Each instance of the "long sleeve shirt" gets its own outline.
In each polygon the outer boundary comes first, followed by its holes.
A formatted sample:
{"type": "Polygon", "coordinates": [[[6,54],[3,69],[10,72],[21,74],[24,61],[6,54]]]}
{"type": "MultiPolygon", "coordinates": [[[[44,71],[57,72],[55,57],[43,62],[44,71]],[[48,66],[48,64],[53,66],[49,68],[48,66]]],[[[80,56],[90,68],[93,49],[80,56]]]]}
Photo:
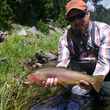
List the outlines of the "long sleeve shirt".
{"type": "MultiPolygon", "coordinates": [[[[105,76],[109,73],[110,69],[110,26],[104,23],[95,21],[91,21],[89,24],[88,30],[89,36],[87,43],[92,46],[94,46],[94,44],[99,48],[98,57],[98,58],[95,69],[93,73],[93,75],[105,75],[105,76]]],[[[68,30],[66,30],[63,36],[62,35],[59,41],[59,45],[58,52],[59,50],[58,54],[59,54],[57,67],[65,67],[65,68],[69,65],[70,59],[70,52],[68,48],[68,44],[67,37],[68,30]]],[[[72,47],[71,47],[74,52],[74,43],[72,47]]]]}

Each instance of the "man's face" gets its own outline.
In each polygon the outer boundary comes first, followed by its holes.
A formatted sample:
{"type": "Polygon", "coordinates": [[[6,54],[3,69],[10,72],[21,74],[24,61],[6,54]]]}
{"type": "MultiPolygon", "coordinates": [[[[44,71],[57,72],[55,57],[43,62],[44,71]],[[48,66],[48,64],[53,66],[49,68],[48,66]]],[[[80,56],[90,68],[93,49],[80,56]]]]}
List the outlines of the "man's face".
{"type": "Polygon", "coordinates": [[[90,12],[86,12],[87,13],[83,16],[78,18],[76,17],[74,20],[70,22],[72,27],[72,28],[77,29],[81,31],[83,31],[88,28],[89,23],[90,19],[90,12]]]}

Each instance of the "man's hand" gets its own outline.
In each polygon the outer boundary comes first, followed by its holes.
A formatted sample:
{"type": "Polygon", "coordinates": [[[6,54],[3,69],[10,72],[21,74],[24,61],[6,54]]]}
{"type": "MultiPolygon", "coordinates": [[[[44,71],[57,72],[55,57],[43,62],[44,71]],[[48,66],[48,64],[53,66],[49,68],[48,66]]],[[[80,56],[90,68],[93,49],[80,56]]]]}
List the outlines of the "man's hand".
{"type": "Polygon", "coordinates": [[[84,80],[81,80],[79,85],[81,86],[79,87],[86,89],[87,90],[91,90],[92,88],[91,84],[84,80]]]}
{"type": "Polygon", "coordinates": [[[58,78],[54,77],[55,78],[49,78],[45,81],[42,82],[42,85],[45,87],[51,87],[56,86],[58,82],[58,78]]]}

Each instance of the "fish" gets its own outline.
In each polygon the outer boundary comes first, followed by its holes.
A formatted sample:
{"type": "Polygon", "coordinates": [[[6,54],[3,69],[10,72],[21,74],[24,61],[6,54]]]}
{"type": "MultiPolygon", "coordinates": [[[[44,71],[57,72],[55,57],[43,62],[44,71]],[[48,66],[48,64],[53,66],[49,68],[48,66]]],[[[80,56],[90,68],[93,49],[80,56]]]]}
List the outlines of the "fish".
{"type": "Polygon", "coordinates": [[[48,79],[46,78],[57,77],[58,79],[58,84],[63,85],[61,86],[68,85],[73,85],[71,86],[79,85],[81,80],[87,81],[97,93],[100,91],[102,83],[104,79],[104,76],[103,75],[99,75],[93,76],[82,73],[82,72],[70,70],[65,68],[53,67],[45,67],[47,68],[43,68],[36,71],[27,75],[27,78],[25,83],[28,84],[34,84],[39,85],[43,82],[41,81],[45,81],[48,79]]]}

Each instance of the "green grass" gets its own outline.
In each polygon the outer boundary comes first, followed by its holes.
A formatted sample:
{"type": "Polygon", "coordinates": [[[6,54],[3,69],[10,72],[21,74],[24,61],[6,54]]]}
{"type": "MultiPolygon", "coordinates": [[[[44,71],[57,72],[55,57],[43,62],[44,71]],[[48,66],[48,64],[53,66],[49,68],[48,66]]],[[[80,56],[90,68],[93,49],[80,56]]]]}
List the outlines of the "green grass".
{"type": "Polygon", "coordinates": [[[23,86],[22,81],[23,77],[24,79],[28,72],[28,70],[23,67],[23,62],[27,59],[34,55],[37,52],[41,50],[44,52],[48,52],[51,51],[56,53],[57,51],[58,40],[60,35],[59,33],[53,33],[51,37],[49,36],[50,37],[43,35],[44,36],[39,35],[33,36],[18,36],[14,34],[13,35],[9,35],[5,41],[6,42],[1,43],[0,46],[0,110],[28,110],[28,109],[32,102],[32,100],[35,96],[36,92],[38,95],[39,91],[45,94],[39,87],[29,87],[23,86]],[[20,77],[19,80],[17,80],[18,76],[20,77]]]}

